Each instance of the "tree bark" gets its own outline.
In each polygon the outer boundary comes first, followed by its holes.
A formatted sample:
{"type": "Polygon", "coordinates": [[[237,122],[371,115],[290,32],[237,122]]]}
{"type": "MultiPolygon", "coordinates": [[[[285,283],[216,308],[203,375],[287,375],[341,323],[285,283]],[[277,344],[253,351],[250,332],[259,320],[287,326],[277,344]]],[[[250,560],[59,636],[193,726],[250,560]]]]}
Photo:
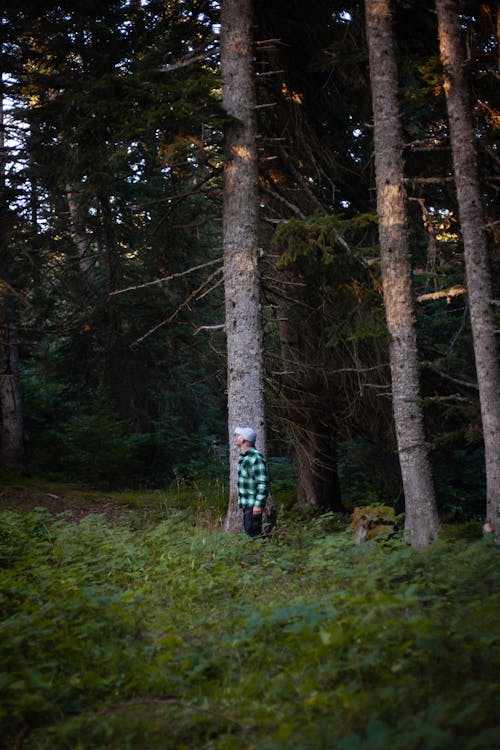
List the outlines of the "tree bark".
{"type": "Polygon", "coordinates": [[[284,373],[282,377],[281,401],[284,414],[294,446],[297,465],[297,499],[301,507],[321,512],[341,512],[345,510],[342,503],[337,463],[337,428],[332,410],[331,383],[321,370],[313,355],[324,343],[315,340],[315,336],[309,325],[304,325],[304,318],[289,300],[278,303],[278,320],[284,373]]]}
{"type": "Polygon", "coordinates": [[[221,7],[221,62],[223,93],[223,107],[231,120],[225,128],[225,153],[223,211],[223,238],[227,351],[228,425],[230,452],[230,492],[228,509],[224,525],[225,530],[232,531],[241,528],[240,513],[237,508],[237,494],[236,485],[238,453],[234,435],[234,427],[249,425],[257,431],[257,448],[266,454],[262,331],[258,266],[258,178],[254,80],[252,42],[252,0],[223,0],[221,7]]]}
{"type": "Polygon", "coordinates": [[[375,164],[383,288],[387,325],[390,338],[390,360],[394,419],[405,500],[405,536],[414,547],[424,547],[437,535],[438,521],[432,477],[424,433],[414,310],[408,230],[407,198],[403,176],[403,141],[397,97],[398,79],[395,57],[390,0],[366,0],[366,18],[374,123],[375,164]]]}
{"type": "Polygon", "coordinates": [[[496,9],[496,25],[497,47],[497,52],[498,56],[497,65],[500,70],[500,0],[497,0],[496,9]]]}
{"type": "Polygon", "coordinates": [[[457,0],[436,0],[441,60],[443,65],[445,90],[460,221],[464,246],[465,262],[475,360],[480,400],[485,455],[487,490],[487,518],[495,534],[500,535],[500,371],[492,301],[493,297],[484,218],[482,209],[474,131],[471,120],[468,90],[464,73],[464,60],[461,45],[457,0]]]}
{"type": "Polygon", "coordinates": [[[65,189],[70,218],[74,239],[78,254],[78,261],[81,279],[83,284],[87,286],[90,280],[90,272],[92,268],[90,245],[86,229],[80,217],[80,212],[78,198],[78,189],[71,183],[67,181],[65,189]]]}
{"type": "Polygon", "coordinates": [[[19,354],[14,302],[8,279],[7,257],[9,230],[9,211],[5,196],[5,169],[6,161],[3,108],[3,90],[0,90],[0,194],[1,203],[0,212],[0,405],[2,417],[0,448],[0,464],[4,467],[13,467],[21,465],[24,459],[24,431],[19,374],[19,354]]]}

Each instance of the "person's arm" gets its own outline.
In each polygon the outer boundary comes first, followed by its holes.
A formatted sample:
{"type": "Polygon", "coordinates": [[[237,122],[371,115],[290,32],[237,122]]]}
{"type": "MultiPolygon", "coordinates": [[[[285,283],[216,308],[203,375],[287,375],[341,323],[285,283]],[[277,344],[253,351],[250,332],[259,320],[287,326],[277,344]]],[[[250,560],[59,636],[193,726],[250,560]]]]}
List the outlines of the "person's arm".
{"type": "Polygon", "coordinates": [[[268,488],[267,469],[265,461],[262,457],[258,456],[255,459],[253,467],[256,485],[255,498],[253,509],[254,515],[258,515],[261,514],[268,495],[268,488]]]}

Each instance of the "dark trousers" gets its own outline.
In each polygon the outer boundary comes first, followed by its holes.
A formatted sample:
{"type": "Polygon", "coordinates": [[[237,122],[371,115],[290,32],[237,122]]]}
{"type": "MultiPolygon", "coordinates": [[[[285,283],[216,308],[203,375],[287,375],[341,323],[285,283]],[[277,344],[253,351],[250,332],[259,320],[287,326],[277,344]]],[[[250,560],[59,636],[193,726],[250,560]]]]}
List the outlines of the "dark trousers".
{"type": "Polygon", "coordinates": [[[254,516],[253,513],[253,506],[247,506],[243,508],[243,521],[244,531],[248,536],[253,537],[259,536],[262,532],[262,512],[258,515],[254,516]]]}

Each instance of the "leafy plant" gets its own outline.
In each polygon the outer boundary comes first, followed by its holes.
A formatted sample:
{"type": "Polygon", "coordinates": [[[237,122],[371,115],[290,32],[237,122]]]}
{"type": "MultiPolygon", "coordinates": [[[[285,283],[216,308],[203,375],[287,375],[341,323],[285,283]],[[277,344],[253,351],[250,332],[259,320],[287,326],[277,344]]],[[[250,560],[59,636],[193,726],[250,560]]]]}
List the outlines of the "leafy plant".
{"type": "Polygon", "coordinates": [[[449,527],[443,539],[421,553],[407,548],[398,534],[385,541],[354,545],[352,532],[331,516],[279,524],[272,542],[255,542],[239,535],[222,534],[207,519],[217,513],[207,494],[200,514],[201,487],[192,491],[183,485],[160,498],[154,514],[145,507],[117,517],[111,526],[97,513],[77,523],[62,516],[55,518],[42,508],[30,513],[0,512],[0,736],[8,748],[24,733],[26,748],[168,749],[191,748],[269,750],[340,747],[344,750],[447,748],[491,750],[498,736],[498,647],[496,613],[499,602],[498,546],[489,539],[462,537],[458,527],[449,527]]]}

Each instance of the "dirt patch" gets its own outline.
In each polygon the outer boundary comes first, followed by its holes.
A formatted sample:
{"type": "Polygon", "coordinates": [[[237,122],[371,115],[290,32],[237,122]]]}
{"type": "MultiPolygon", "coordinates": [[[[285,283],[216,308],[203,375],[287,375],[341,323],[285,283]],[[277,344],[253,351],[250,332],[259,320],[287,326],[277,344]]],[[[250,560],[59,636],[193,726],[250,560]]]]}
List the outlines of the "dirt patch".
{"type": "Polygon", "coordinates": [[[10,510],[20,512],[30,512],[39,507],[45,508],[53,515],[59,515],[64,514],[73,520],[77,521],[91,514],[101,514],[108,520],[121,516],[133,507],[109,501],[87,500],[78,498],[63,492],[57,494],[39,489],[34,489],[14,486],[6,488],[0,491],[0,510],[10,510]]]}

